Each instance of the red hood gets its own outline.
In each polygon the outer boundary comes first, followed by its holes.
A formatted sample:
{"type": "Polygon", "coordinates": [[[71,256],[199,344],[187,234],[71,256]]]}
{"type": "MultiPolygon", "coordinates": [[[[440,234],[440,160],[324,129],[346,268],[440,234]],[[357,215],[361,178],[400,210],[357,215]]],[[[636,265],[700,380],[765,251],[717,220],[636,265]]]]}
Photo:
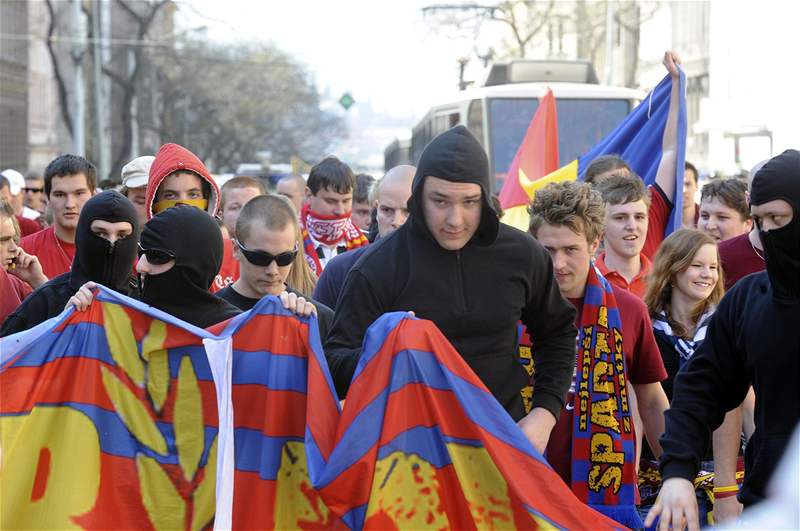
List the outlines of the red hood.
{"type": "Polygon", "coordinates": [[[209,183],[211,187],[211,194],[208,205],[208,211],[213,217],[219,209],[220,201],[220,194],[219,187],[209,173],[203,162],[193,153],[184,147],[173,143],[163,144],[157,153],[150,169],[146,195],[147,215],[148,220],[153,217],[153,205],[156,191],[166,177],[172,173],[179,170],[190,171],[198,175],[209,183]]]}

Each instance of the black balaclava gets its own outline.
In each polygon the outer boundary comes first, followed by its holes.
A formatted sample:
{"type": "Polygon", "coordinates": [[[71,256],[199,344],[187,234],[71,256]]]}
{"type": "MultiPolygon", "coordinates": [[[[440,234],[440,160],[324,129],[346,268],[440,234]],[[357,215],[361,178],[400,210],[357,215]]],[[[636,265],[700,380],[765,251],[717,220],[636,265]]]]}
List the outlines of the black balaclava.
{"type": "Polygon", "coordinates": [[[166,272],[155,275],[145,275],[142,282],[141,300],[146,303],[196,326],[205,327],[220,321],[215,319],[215,315],[227,304],[208,291],[221,266],[223,259],[223,239],[218,225],[207,212],[193,206],[179,204],[157,214],[146,223],[141,235],[141,245],[143,249],[159,249],[171,252],[175,257],[175,265],[166,272]]]}
{"type": "Polygon", "coordinates": [[[120,292],[127,294],[137,252],[138,216],[132,203],[124,195],[112,190],[103,192],[88,200],[82,208],[76,230],[75,239],[76,252],[71,269],[69,282],[72,289],[77,290],[86,282],[93,281],[120,292]],[[93,233],[90,225],[96,220],[101,220],[109,222],[127,222],[131,224],[132,234],[113,243],[93,233]]]}
{"type": "Polygon", "coordinates": [[[422,191],[425,178],[431,176],[456,183],[471,183],[480,185],[482,192],[482,215],[480,225],[471,241],[482,246],[491,245],[496,240],[499,228],[498,216],[491,202],[491,179],[487,155],[477,139],[462,124],[448,130],[434,138],[425,148],[420,158],[412,185],[412,195],[408,202],[412,230],[418,230],[431,235],[424,220],[422,191]]]}
{"type": "Polygon", "coordinates": [[[787,150],[781,154],[771,159],[756,173],[751,188],[750,199],[751,205],[760,205],[770,201],[781,199],[786,201],[792,206],[793,214],[792,221],[783,227],[766,231],[759,226],[759,234],[764,248],[767,273],[771,282],[775,299],[786,302],[800,302],[800,150],[787,150]]]}

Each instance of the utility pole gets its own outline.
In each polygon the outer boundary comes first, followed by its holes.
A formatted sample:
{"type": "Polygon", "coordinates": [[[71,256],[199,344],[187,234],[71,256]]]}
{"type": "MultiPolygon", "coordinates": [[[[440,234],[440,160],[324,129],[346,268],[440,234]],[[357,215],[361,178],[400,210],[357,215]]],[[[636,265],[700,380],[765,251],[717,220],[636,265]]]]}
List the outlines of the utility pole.
{"type": "Polygon", "coordinates": [[[100,180],[108,178],[110,170],[110,152],[109,139],[107,133],[108,115],[106,95],[104,88],[104,77],[102,71],[105,58],[104,14],[101,4],[102,0],[92,0],[92,8],[93,34],[95,38],[93,44],[93,63],[95,110],[96,115],[95,126],[95,135],[96,153],[100,180]]]}
{"type": "Polygon", "coordinates": [[[85,107],[84,82],[82,66],[86,43],[86,22],[81,7],[81,0],[72,0],[72,25],[74,38],[71,56],[74,64],[74,79],[72,109],[73,123],[73,150],[76,155],[85,156],[85,134],[84,125],[85,107]]]}
{"type": "Polygon", "coordinates": [[[614,27],[615,7],[613,1],[607,1],[606,24],[605,63],[605,84],[609,85],[613,85],[613,41],[614,27]]]}

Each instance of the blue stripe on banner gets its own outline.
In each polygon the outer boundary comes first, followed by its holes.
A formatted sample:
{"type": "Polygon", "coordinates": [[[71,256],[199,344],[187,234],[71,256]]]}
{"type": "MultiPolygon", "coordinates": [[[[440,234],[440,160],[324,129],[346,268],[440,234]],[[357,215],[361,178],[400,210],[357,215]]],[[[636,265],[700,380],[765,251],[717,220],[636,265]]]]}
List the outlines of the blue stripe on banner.
{"type": "Polygon", "coordinates": [[[40,366],[60,358],[69,357],[80,357],[99,360],[111,365],[116,365],[111,356],[105,335],[104,328],[97,324],[83,322],[65,327],[61,333],[50,332],[45,334],[31,345],[10,367],[29,367],[40,366]]]}
{"type": "Polygon", "coordinates": [[[399,324],[404,319],[416,319],[409,316],[408,312],[391,312],[383,315],[370,326],[366,332],[361,355],[357,367],[351,380],[352,383],[361,373],[363,369],[376,355],[380,350],[388,336],[399,324]]]}
{"type": "MultiPolygon", "coordinates": [[[[402,351],[394,357],[390,388],[397,391],[405,383],[419,382],[417,375],[425,374],[425,384],[444,385],[441,389],[452,389],[463,406],[463,413],[473,422],[497,438],[549,466],[546,460],[537,452],[505,410],[489,392],[475,386],[452,373],[448,368],[440,364],[433,353],[422,351],[402,351]]],[[[381,419],[384,418],[387,394],[384,390],[372,402],[362,409],[347,428],[333,452],[318,488],[322,488],[356,462],[379,440],[381,419]]],[[[382,321],[398,316],[396,313],[384,315],[371,328],[384,329],[382,321]]]]}
{"type": "MultiPolygon", "coordinates": [[[[213,376],[205,349],[202,345],[187,345],[189,346],[176,347],[168,350],[168,360],[170,375],[172,379],[177,379],[181,361],[184,356],[189,356],[191,360],[197,379],[203,381],[213,381],[213,376]]],[[[141,344],[139,347],[141,351],[141,344]]]]}
{"type": "Polygon", "coordinates": [[[526,511],[537,518],[543,520],[553,527],[553,528],[562,530],[566,530],[566,528],[561,527],[557,525],[554,521],[549,518],[542,513],[536,510],[532,507],[528,505],[523,503],[523,506],[526,511]]]}
{"type": "Polygon", "coordinates": [[[274,390],[287,390],[307,393],[307,379],[308,363],[307,358],[290,355],[283,355],[262,351],[254,352],[234,350],[233,354],[232,385],[254,384],[262,385],[274,390]]]}
{"type": "Polygon", "coordinates": [[[441,468],[452,463],[446,445],[446,441],[438,426],[429,427],[417,426],[398,434],[394,439],[383,445],[378,450],[377,459],[383,459],[394,452],[399,451],[405,454],[415,454],[435,467],[441,468]]]}
{"type": "Polygon", "coordinates": [[[432,387],[443,389],[451,388],[463,405],[463,412],[469,419],[494,436],[543,463],[547,462],[531,445],[505,410],[489,392],[476,386],[456,375],[438,361],[433,353],[425,351],[404,351],[395,356],[391,385],[393,390],[400,388],[395,382],[433,383],[432,387]],[[415,375],[424,373],[426,381],[419,381],[415,375]]]}
{"type": "Polygon", "coordinates": [[[347,428],[330,455],[328,464],[315,487],[319,490],[335,479],[342,473],[361,459],[379,440],[385,409],[385,405],[389,390],[384,389],[376,398],[362,409],[347,428]]]}
{"type": "Polygon", "coordinates": [[[312,434],[308,425],[306,423],[305,434],[305,444],[307,464],[307,469],[309,477],[313,480],[323,473],[326,463],[312,434]]]}
{"type": "Polygon", "coordinates": [[[343,515],[342,520],[350,529],[360,529],[363,525],[367,510],[368,504],[362,505],[352,509],[343,515]]]}
{"type": "MultiPolygon", "coordinates": [[[[178,464],[173,425],[156,421],[156,426],[164,437],[167,445],[169,455],[165,456],[157,453],[134,438],[117,413],[109,411],[94,405],[74,402],[65,402],[63,403],[38,403],[34,407],[69,407],[85,414],[94,424],[96,428],[101,451],[106,454],[133,459],[137,453],[142,453],[163,464],[178,464]]],[[[201,463],[205,464],[211,444],[217,433],[217,427],[204,427],[205,437],[201,463]]]]}
{"type": "MultiPolygon", "coordinates": [[[[293,441],[304,442],[300,437],[269,437],[259,431],[246,428],[236,428],[234,432],[235,468],[241,471],[258,473],[261,480],[276,480],[281,464],[282,455],[285,450],[284,446],[286,442],[293,441]]],[[[286,455],[292,460],[297,456],[286,455]]]]}

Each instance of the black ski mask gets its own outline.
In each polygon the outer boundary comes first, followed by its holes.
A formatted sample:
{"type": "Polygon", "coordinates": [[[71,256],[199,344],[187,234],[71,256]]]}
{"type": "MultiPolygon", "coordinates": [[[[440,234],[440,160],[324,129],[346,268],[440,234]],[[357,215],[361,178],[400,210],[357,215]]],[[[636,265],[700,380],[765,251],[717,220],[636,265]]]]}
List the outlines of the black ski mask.
{"type": "Polygon", "coordinates": [[[166,272],[154,275],[145,275],[141,283],[141,300],[146,303],[194,325],[204,328],[225,319],[219,317],[227,311],[229,305],[208,291],[222,264],[224,251],[222,235],[217,224],[207,212],[193,206],[179,204],[160,212],[146,223],[141,235],[141,246],[143,250],[157,249],[171,253],[175,258],[175,265],[166,272]]]}
{"type": "Polygon", "coordinates": [[[76,251],[70,274],[70,287],[76,291],[86,282],[93,281],[117,291],[127,294],[136,257],[138,226],[138,217],[134,206],[125,196],[115,191],[105,191],[89,199],[82,208],[76,230],[75,241],[76,251]],[[95,220],[130,223],[132,231],[130,236],[120,239],[114,243],[93,233],[91,226],[95,220]]]}
{"type": "Polygon", "coordinates": [[[774,297],[777,301],[796,303],[800,301],[800,151],[788,150],[769,160],[756,174],[752,183],[750,199],[751,205],[759,205],[778,199],[786,200],[792,206],[793,214],[791,222],[781,228],[764,231],[759,225],[759,233],[764,249],[767,272],[773,289],[774,297]]]}

